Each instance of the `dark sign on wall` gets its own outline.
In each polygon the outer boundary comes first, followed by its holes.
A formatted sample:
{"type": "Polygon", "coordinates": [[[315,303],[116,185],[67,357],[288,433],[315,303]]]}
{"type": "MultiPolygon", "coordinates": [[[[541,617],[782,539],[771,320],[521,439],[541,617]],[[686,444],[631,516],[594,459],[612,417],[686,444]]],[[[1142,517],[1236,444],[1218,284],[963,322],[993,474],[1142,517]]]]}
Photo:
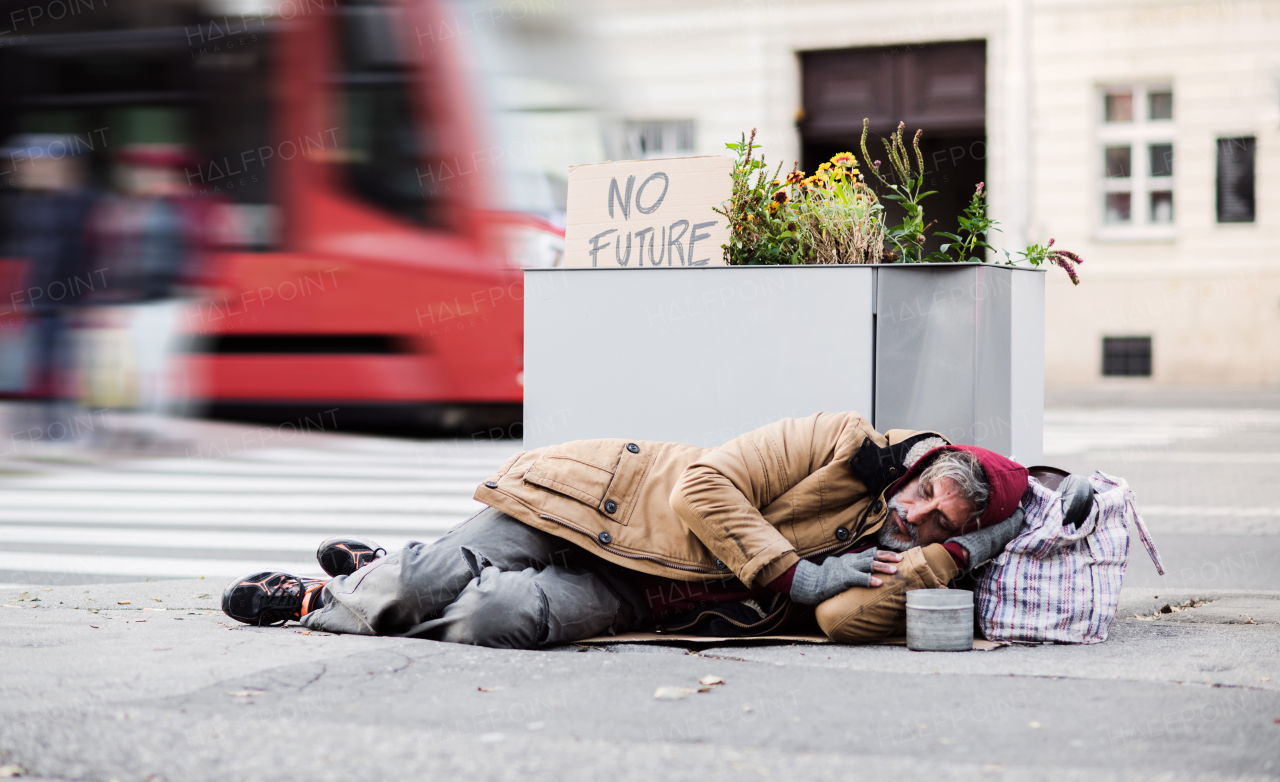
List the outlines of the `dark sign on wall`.
{"type": "Polygon", "coordinates": [[[1217,221],[1222,223],[1255,222],[1255,169],[1256,137],[1239,137],[1235,138],[1221,138],[1217,140],[1217,221]]]}

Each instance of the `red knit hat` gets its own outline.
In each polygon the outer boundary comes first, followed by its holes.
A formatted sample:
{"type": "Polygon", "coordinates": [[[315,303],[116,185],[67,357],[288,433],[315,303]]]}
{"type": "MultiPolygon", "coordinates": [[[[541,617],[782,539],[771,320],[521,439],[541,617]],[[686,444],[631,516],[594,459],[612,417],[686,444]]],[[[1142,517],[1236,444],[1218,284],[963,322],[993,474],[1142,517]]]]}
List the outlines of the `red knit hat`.
{"type": "Polygon", "coordinates": [[[977,446],[953,444],[932,449],[925,454],[897,481],[886,491],[885,496],[890,497],[921,472],[938,452],[949,450],[969,452],[976,457],[982,466],[990,485],[990,498],[987,508],[977,520],[965,526],[961,532],[968,532],[998,523],[1008,518],[1017,508],[1028,486],[1028,469],[997,453],[977,446]]]}

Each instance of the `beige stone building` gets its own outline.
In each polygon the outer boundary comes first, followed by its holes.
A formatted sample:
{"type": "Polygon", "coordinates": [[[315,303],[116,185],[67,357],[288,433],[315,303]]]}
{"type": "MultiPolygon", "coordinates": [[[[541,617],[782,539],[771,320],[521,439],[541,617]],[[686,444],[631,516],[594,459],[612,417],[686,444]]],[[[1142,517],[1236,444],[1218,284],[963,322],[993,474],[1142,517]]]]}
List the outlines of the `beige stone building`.
{"type": "Polygon", "coordinates": [[[1051,238],[1087,259],[1075,289],[1060,270],[1051,270],[1047,287],[1046,381],[1052,387],[1122,383],[1267,385],[1280,380],[1280,0],[1134,0],[884,1],[748,0],[697,2],[612,0],[592,4],[591,31],[615,88],[613,111],[624,120],[615,140],[616,155],[724,154],[723,143],[756,126],[768,158],[811,166],[837,148],[853,148],[864,115],[883,133],[900,119],[926,130],[928,166],[942,192],[925,206],[946,223],[978,179],[987,182],[993,215],[1003,226],[993,243],[1012,250],[1051,238]]]}

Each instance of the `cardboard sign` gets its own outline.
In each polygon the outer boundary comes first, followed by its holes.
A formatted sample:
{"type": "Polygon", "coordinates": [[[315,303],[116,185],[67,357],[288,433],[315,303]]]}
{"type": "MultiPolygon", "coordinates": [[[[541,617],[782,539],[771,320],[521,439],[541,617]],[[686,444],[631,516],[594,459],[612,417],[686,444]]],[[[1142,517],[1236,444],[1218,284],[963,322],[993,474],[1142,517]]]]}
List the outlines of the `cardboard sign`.
{"type": "Polygon", "coordinates": [[[593,164],[571,167],[569,172],[564,267],[634,267],[723,265],[723,248],[729,238],[727,218],[713,211],[730,196],[733,159],[724,155],[593,164]]]}

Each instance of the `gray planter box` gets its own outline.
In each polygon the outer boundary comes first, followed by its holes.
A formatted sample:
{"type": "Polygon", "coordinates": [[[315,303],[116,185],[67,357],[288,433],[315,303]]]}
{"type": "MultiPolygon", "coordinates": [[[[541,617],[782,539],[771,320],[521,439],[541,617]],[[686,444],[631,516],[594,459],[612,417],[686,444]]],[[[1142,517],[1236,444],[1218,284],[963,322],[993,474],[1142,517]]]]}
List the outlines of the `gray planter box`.
{"type": "Polygon", "coordinates": [[[682,442],[712,447],[774,420],[825,411],[856,410],[871,418],[877,429],[916,428],[939,430],[955,441],[982,445],[1032,465],[1041,459],[1043,412],[1043,274],[1032,270],[974,264],[928,265],[561,269],[528,269],[525,273],[525,446],[537,447],[571,440],[610,437],[682,442]]]}

